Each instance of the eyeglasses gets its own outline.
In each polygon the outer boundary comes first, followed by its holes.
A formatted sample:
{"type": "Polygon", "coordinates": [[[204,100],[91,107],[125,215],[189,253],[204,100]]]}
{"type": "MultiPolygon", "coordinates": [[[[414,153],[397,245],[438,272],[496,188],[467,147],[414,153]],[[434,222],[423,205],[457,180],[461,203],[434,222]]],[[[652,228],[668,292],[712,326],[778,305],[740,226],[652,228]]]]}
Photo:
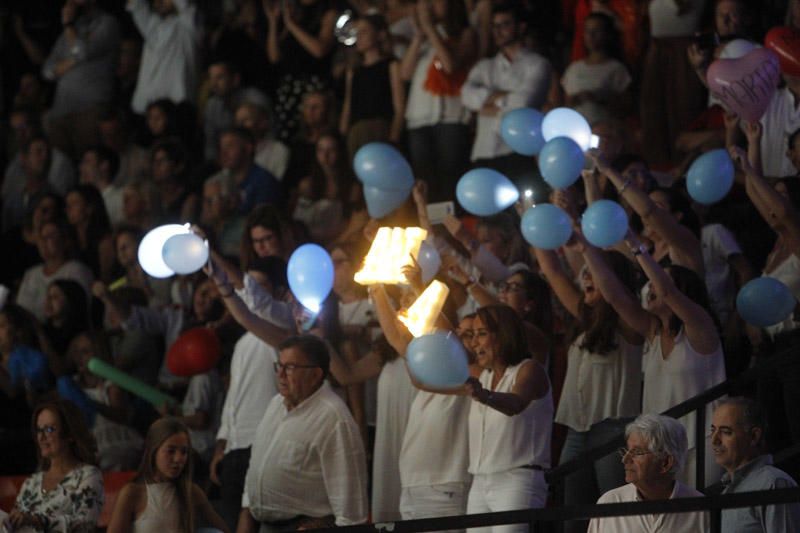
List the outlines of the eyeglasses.
{"type": "Polygon", "coordinates": [[[520,292],[524,290],[523,284],[516,282],[501,282],[498,286],[498,292],[520,292]]]}
{"type": "Polygon", "coordinates": [[[623,461],[629,454],[634,457],[638,457],[653,453],[652,451],[637,449],[618,448],[618,452],[623,461]]]}
{"type": "Polygon", "coordinates": [[[47,426],[36,427],[36,433],[39,434],[45,434],[49,435],[55,432],[56,432],[57,428],[56,427],[51,425],[47,425],[47,426]]]}
{"type": "Polygon", "coordinates": [[[295,369],[302,368],[319,368],[319,365],[306,365],[289,363],[285,364],[280,362],[274,362],[273,365],[275,373],[279,374],[284,370],[287,374],[291,374],[295,369]]]}

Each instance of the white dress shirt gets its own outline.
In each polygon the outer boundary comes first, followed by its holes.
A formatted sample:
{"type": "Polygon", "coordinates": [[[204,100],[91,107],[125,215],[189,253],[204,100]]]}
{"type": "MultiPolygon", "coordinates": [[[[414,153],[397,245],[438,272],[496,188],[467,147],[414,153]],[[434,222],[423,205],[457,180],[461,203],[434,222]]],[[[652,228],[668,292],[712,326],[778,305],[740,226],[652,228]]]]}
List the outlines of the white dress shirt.
{"type": "Polygon", "coordinates": [[[287,410],[283,396],[277,395],[272,399],[257,428],[246,479],[242,503],[257,521],[281,521],[301,516],[320,517],[335,514],[337,526],[353,525],[366,522],[368,514],[366,458],[359,430],[345,404],[327,383],[323,382],[322,386],[308,398],[291,410],[287,410]]]}
{"type": "Polygon", "coordinates": [[[196,8],[186,0],[173,0],[177,13],[163,17],[154,12],[146,0],[132,0],[127,6],[134,22],[144,39],[141,64],[131,106],[136,113],[143,114],[148,104],[161,98],[167,98],[176,103],[195,100],[198,78],[198,57],[201,32],[196,20],[196,8]]]}
{"type": "Polygon", "coordinates": [[[256,434],[256,428],[261,420],[269,403],[277,394],[277,381],[273,366],[279,355],[275,349],[262,341],[251,332],[247,332],[236,343],[231,363],[230,376],[230,385],[224,401],[217,440],[226,440],[225,453],[234,450],[246,448],[253,444],[256,434]]]}
{"type": "Polygon", "coordinates": [[[461,98],[464,105],[469,109],[478,113],[476,135],[470,160],[491,158],[509,154],[513,151],[500,137],[500,125],[505,112],[525,106],[539,108],[545,102],[550,85],[552,67],[548,60],[532,51],[521,49],[511,61],[501,52],[491,58],[483,59],[472,68],[461,90],[461,98]],[[494,116],[482,115],[479,112],[490,95],[498,91],[505,91],[509,93],[500,100],[498,113],[494,116]]]}

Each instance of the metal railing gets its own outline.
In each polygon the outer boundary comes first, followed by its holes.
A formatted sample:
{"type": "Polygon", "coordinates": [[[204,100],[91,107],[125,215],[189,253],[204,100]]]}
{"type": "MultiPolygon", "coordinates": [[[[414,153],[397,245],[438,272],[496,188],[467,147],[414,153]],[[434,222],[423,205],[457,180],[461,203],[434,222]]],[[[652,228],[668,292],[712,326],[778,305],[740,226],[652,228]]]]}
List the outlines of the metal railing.
{"type": "Polygon", "coordinates": [[[338,533],[410,533],[520,524],[528,524],[532,533],[539,533],[549,525],[570,520],[582,520],[600,517],[623,516],[650,514],[697,512],[710,512],[710,533],[721,533],[721,513],[723,509],[794,503],[800,502],[800,488],[789,488],[692,498],[683,498],[659,501],[633,502],[571,506],[442,517],[340,527],[329,529],[338,533]]]}
{"type": "MultiPolygon", "coordinates": [[[[707,431],[705,411],[707,404],[735,391],[740,390],[746,385],[764,375],[789,358],[799,356],[790,349],[770,357],[765,361],[760,362],[759,366],[749,369],[736,377],[725,381],[667,410],[663,414],[677,419],[692,412],[696,412],[695,434],[696,450],[696,485],[700,491],[706,487],[704,466],[705,462],[705,442],[707,431]]],[[[624,434],[620,435],[604,444],[582,453],[580,457],[558,466],[546,472],[546,479],[551,486],[557,486],[562,483],[566,476],[584,468],[591,468],[594,462],[614,452],[620,447],[625,445],[624,434]]]]}

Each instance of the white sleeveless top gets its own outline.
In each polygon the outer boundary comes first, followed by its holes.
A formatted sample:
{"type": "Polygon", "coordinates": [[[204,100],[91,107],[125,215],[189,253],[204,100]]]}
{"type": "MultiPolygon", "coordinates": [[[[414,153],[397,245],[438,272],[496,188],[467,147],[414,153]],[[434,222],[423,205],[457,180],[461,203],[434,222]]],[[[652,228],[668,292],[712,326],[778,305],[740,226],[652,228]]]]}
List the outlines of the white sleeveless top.
{"type": "Polygon", "coordinates": [[[636,416],[640,411],[642,356],[642,346],[628,343],[618,332],[615,336],[616,349],[604,355],[592,353],[581,347],[585,335],[578,336],[568,350],[567,371],[555,421],[579,432],[588,431],[592,425],[607,419],[613,419],[636,416]]]}
{"type": "Polygon", "coordinates": [[[399,467],[402,487],[429,486],[455,482],[468,483],[470,479],[468,472],[469,453],[468,436],[468,417],[472,400],[466,396],[439,394],[419,390],[409,410],[408,422],[399,458],[399,467]]]}
{"type": "MultiPolygon", "coordinates": [[[[643,357],[644,367],[643,413],[660,413],[713,387],[726,379],[723,353],[721,344],[713,354],[705,355],[698,353],[691,345],[682,327],[676,338],[672,352],[665,358],[662,352],[660,336],[656,336],[646,344],[643,357]]],[[[695,446],[695,422],[696,416],[693,412],[679,419],[686,429],[690,449],[695,446]]],[[[706,425],[710,424],[713,407],[713,402],[706,405],[706,425]]]]}
{"type": "Polygon", "coordinates": [[[375,521],[385,521],[400,520],[399,504],[401,488],[399,466],[399,457],[408,419],[409,410],[417,392],[410,379],[404,359],[398,358],[384,364],[378,380],[376,431],[373,457],[372,516],[375,521]]]}
{"type": "MultiPolygon", "coordinates": [[[[547,469],[550,465],[550,447],[554,407],[551,388],[548,380],[548,391],[543,397],[532,401],[521,413],[513,416],[506,415],[484,404],[473,400],[469,415],[469,472],[473,474],[485,474],[502,472],[526,465],[537,465],[547,469]]],[[[520,368],[527,364],[538,364],[530,359],[526,359],[516,365],[508,367],[493,392],[506,393],[512,392],[520,368]]],[[[484,370],[479,379],[484,388],[490,389],[493,371],[484,370]]]]}
{"type": "MultiPolygon", "coordinates": [[[[792,254],[777,266],[772,272],[763,274],[763,276],[771,277],[780,281],[786,285],[796,300],[800,300],[800,260],[796,255],[792,254]]],[[[794,321],[793,316],[791,316],[784,321],[765,329],[772,338],[779,333],[784,332],[791,331],[797,328],[800,324],[794,321]]]]}
{"type": "Polygon", "coordinates": [[[145,510],[133,523],[132,533],[181,533],[178,503],[174,485],[169,482],[151,484],[145,484],[147,495],[147,502],[145,510]]]}

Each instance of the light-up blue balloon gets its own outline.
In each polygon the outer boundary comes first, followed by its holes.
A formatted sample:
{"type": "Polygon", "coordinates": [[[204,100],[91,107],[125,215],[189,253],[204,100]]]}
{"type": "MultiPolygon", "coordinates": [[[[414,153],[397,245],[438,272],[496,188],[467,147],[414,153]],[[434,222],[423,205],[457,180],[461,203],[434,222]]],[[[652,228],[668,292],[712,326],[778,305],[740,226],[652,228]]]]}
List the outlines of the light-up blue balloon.
{"type": "Polygon", "coordinates": [[[501,136],[508,146],[517,153],[528,156],[537,155],[545,143],[541,128],[544,115],[535,109],[527,108],[520,108],[509,111],[503,116],[500,127],[501,136]]]}
{"type": "Polygon", "coordinates": [[[763,276],[751,280],[740,289],[736,299],[736,309],[740,316],[749,324],[760,327],[768,327],[784,321],[791,315],[796,305],[797,301],[785,284],[774,278],[763,276]]]}
{"type": "Polygon", "coordinates": [[[523,215],[521,223],[521,230],[526,241],[535,247],[548,250],[556,249],[565,244],[572,234],[572,222],[568,214],[557,206],[547,203],[542,203],[529,208],[523,215]]]}
{"type": "Polygon", "coordinates": [[[487,168],[477,168],[467,172],[460,178],[456,188],[456,195],[460,205],[470,213],[479,216],[490,216],[496,214],[514,204],[520,195],[516,186],[504,175],[494,170],[487,168]]]}
{"type": "Polygon", "coordinates": [[[581,227],[584,235],[589,242],[596,247],[605,248],[615,245],[624,238],[628,228],[628,218],[623,208],[616,202],[609,200],[600,200],[591,204],[583,214],[581,227]]]}
{"type": "Polygon", "coordinates": [[[690,196],[699,203],[707,205],[718,202],[726,196],[732,187],[734,176],[734,168],[733,163],[727,151],[723,149],[716,149],[705,153],[696,159],[689,168],[686,181],[687,189],[690,196]]]}
{"type": "Polygon", "coordinates": [[[387,190],[365,184],[363,186],[363,192],[368,212],[371,218],[382,218],[398,208],[407,200],[411,192],[411,189],[399,190],[387,190]]]}
{"type": "Polygon", "coordinates": [[[414,181],[413,175],[410,165],[400,152],[388,143],[373,142],[362,146],[356,153],[354,159],[354,169],[356,174],[365,186],[369,185],[386,190],[409,190],[413,187],[414,181]]]}
{"type": "Polygon", "coordinates": [[[543,138],[547,142],[558,137],[565,136],[570,138],[578,144],[582,151],[588,150],[591,146],[591,128],[586,120],[581,114],[574,110],[569,108],[562,107],[553,109],[544,116],[541,127],[543,138]]]}
{"type": "Polygon", "coordinates": [[[584,166],[585,157],[583,151],[574,140],[567,137],[557,137],[548,141],[539,153],[538,163],[540,172],[544,179],[551,187],[563,189],[572,185],[578,178],[584,166]]]}
{"type": "Polygon", "coordinates": [[[466,353],[461,343],[453,333],[436,332],[416,338],[410,342],[407,348],[406,357],[409,369],[415,378],[425,385],[442,388],[463,385],[469,377],[468,360],[466,353]]]}
{"type": "Polygon", "coordinates": [[[175,235],[166,240],[162,249],[162,259],[167,266],[178,274],[190,274],[198,271],[207,263],[209,255],[208,243],[195,234],[191,233],[180,234],[175,235]]]}
{"type": "Polygon", "coordinates": [[[327,251],[323,248],[315,244],[304,244],[294,251],[289,260],[287,270],[287,276],[290,289],[297,300],[306,308],[315,313],[319,312],[322,304],[329,294],[333,286],[334,272],[333,263],[327,251]]]}

